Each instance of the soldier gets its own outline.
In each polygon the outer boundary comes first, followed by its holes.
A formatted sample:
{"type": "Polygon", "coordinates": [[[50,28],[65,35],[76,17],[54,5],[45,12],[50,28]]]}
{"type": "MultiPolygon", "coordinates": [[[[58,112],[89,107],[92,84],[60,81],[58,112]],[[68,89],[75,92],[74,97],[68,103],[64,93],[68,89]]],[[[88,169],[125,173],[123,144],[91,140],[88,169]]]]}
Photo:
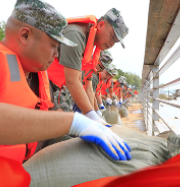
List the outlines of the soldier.
{"type": "MultiPolygon", "coordinates": [[[[99,79],[99,73],[103,71],[105,68],[109,66],[109,65],[112,61],[113,60],[111,55],[109,51],[105,50],[106,51],[101,51],[98,63],[95,68],[95,69],[83,71],[82,74],[82,82],[88,97],[88,98],[90,102],[94,109],[94,98],[95,100],[94,94],[96,91],[97,84],[98,84],[100,80],[99,79]],[[93,80],[93,85],[92,82],[92,78],[93,80]]],[[[78,106],[74,102],[73,110],[81,113],[81,111],[78,106]]],[[[104,123],[105,124],[106,124],[105,120],[104,123]]]]}
{"type": "Polygon", "coordinates": [[[59,60],[60,64],[54,62],[48,70],[48,74],[51,81],[55,84],[60,87],[65,83],[72,96],[74,101],[78,106],[84,115],[96,121],[98,121],[104,124],[104,121],[98,116],[94,110],[92,105],[81,83],[81,71],[94,69],[96,64],[99,59],[100,52],[113,47],[115,43],[120,42],[124,48],[123,38],[128,34],[128,29],[124,22],[122,17],[120,13],[116,8],[112,8],[103,16],[97,21],[97,18],[94,16],[80,16],[80,18],[74,18],[68,19],[69,24],[66,28],[64,32],[65,36],[73,41],[78,44],[78,47],[70,48],[64,45],[60,45],[60,55],[59,60]],[[93,52],[94,47],[96,47],[94,53],[93,52]],[[92,55],[93,55],[93,59],[91,60],[92,55]]]}
{"type": "Polygon", "coordinates": [[[103,109],[102,106],[105,107],[103,106],[107,104],[110,105],[112,104],[112,92],[109,91],[109,88],[110,90],[113,86],[113,82],[112,79],[116,74],[117,76],[117,69],[111,66],[111,68],[110,66],[107,70],[110,75],[111,73],[111,75],[106,81],[102,82],[101,89],[99,90],[97,90],[96,97],[98,101],[100,108],[101,109],[103,109]],[[100,95],[99,93],[100,91],[100,95]],[[99,94],[99,98],[98,96],[99,94]],[[104,101],[104,105],[103,103],[104,101]]]}
{"type": "Polygon", "coordinates": [[[102,115],[99,109],[97,102],[97,95],[99,95],[95,92],[100,89],[101,89],[102,82],[107,80],[109,78],[113,76],[112,71],[110,70],[112,70],[110,65],[103,63],[102,63],[106,68],[101,72],[98,74],[93,74],[93,76],[92,80],[86,80],[90,82],[87,84],[92,85],[93,92],[94,92],[92,96],[94,101],[94,105],[93,103],[94,109],[99,116],[101,117],[102,115]]]}
{"type": "MultiPolygon", "coordinates": [[[[111,55],[109,51],[105,50],[107,51],[101,51],[100,55],[99,62],[96,67],[97,71],[92,70],[84,73],[83,81],[85,85],[85,89],[89,99],[93,107],[95,107],[95,111],[97,111],[98,110],[97,103],[95,95],[97,86],[101,84],[102,82],[103,81],[110,77],[112,75],[107,72],[106,68],[109,68],[109,64],[111,64],[112,60],[113,60],[111,55]],[[92,75],[90,74],[92,71],[92,75]]],[[[106,123],[105,121],[104,123],[106,123]]]]}

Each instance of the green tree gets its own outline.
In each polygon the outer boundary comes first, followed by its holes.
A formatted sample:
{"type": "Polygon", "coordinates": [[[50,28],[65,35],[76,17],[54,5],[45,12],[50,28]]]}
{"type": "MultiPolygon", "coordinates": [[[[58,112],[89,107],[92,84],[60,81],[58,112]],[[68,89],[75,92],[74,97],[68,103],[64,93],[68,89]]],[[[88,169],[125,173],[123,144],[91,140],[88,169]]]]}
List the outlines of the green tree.
{"type": "Polygon", "coordinates": [[[3,21],[1,22],[0,23],[0,41],[4,38],[5,34],[5,22],[3,21]]]}
{"type": "Polygon", "coordinates": [[[140,90],[141,84],[141,79],[138,75],[128,72],[123,72],[122,70],[118,70],[118,75],[114,76],[114,79],[118,79],[121,75],[122,76],[126,77],[127,81],[128,84],[132,86],[135,86],[136,88],[136,89],[140,90]]]}

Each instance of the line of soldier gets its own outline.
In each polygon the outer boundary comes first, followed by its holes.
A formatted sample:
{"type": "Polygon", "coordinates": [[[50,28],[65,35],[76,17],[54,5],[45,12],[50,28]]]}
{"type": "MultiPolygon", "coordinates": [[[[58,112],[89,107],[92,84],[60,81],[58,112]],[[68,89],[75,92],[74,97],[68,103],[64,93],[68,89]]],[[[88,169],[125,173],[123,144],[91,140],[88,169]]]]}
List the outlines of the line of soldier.
{"type": "MultiPolygon", "coordinates": [[[[131,160],[130,148],[127,143],[116,135],[110,128],[106,127],[107,123],[98,115],[94,109],[95,103],[92,97],[88,97],[88,81],[86,81],[84,90],[81,80],[81,72],[92,70],[94,74],[93,79],[98,79],[97,72],[98,66],[103,69],[102,64],[98,63],[101,51],[106,50],[114,46],[115,43],[120,43],[124,47],[123,39],[128,34],[128,29],[119,11],[114,8],[111,9],[99,19],[94,16],[84,16],[67,19],[46,2],[39,0],[17,0],[14,9],[7,22],[5,30],[5,36],[0,45],[0,59],[1,63],[0,74],[0,91],[0,159],[1,165],[0,172],[4,177],[0,182],[0,186],[29,186],[30,182],[30,175],[22,168],[22,163],[26,161],[44,147],[45,140],[56,138],[60,136],[66,135],[79,137],[85,141],[101,146],[110,157],[115,160],[131,160]],[[61,88],[66,85],[74,101],[83,114],[68,112],[63,112],[58,105],[54,97],[53,84],[61,88]]],[[[109,68],[99,74],[99,79],[104,76],[107,78],[109,74],[113,75],[114,70],[109,68]]]]}

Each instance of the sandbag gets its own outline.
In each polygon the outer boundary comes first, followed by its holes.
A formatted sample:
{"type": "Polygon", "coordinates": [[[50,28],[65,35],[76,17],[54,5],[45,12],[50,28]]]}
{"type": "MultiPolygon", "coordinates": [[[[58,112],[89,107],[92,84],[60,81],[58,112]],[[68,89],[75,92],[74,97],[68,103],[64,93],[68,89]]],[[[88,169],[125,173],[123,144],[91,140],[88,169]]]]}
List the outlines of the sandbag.
{"type": "Polygon", "coordinates": [[[127,117],[128,116],[128,112],[127,108],[123,105],[122,104],[118,111],[120,116],[121,116],[121,118],[127,117]]]}
{"type": "Polygon", "coordinates": [[[31,187],[68,187],[85,182],[93,180],[110,176],[121,175],[127,174],[149,166],[160,164],[169,158],[169,153],[167,149],[167,144],[165,140],[160,138],[155,137],[151,137],[133,130],[129,128],[118,125],[116,125],[111,128],[118,136],[122,138],[128,143],[132,150],[131,152],[132,160],[128,161],[115,161],[110,158],[102,149],[94,144],[84,142],[84,141],[79,138],[75,138],[54,144],[47,147],[41,150],[23,164],[24,169],[29,172],[31,176],[31,187]]]}
{"type": "Polygon", "coordinates": [[[119,176],[106,177],[104,178],[91,181],[83,183],[78,185],[74,185],[73,187],[131,187],[135,186],[142,187],[179,187],[180,185],[179,173],[180,169],[180,155],[178,155],[161,164],[156,166],[149,167],[133,173],[129,175],[119,176]]]}
{"type": "Polygon", "coordinates": [[[120,118],[117,107],[108,105],[106,107],[106,111],[103,115],[107,123],[112,124],[114,124],[123,125],[120,118]]]}

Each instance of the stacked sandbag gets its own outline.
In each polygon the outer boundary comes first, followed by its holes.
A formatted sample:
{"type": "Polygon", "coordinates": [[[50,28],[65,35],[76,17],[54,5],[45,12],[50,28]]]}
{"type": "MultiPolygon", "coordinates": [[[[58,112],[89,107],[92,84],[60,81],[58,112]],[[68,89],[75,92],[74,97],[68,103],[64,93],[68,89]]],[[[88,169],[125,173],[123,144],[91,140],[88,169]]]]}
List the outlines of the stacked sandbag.
{"type": "Polygon", "coordinates": [[[111,124],[115,124],[122,125],[122,124],[118,111],[117,107],[116,107],[112,105],[113,106],[107,105],[106,108],[106,112],[104,113],[104,117],[107,123],[111,124]]]}
{"type": "Polygon", "coordinates": [[[127,117],[128,115],[128,111],[126,107],[125,108],[124,104],[122,104],[118,111],[120,116],[121,116],[121,118],[127,117]]]}
{"type": "Polygon", "coordinates": [[[159,164],[165,161],[169,158],[169,153],[167,149],[167,142],[163,139],[155,137],[151,137],[133,130],[129,128],[118,125],[116,125],[111,128],[119,137],[124,139],[124,141],[128,143],[132,150],[131,152],[132,158],[130,161],[115,161],[108,156],[102,149],[94,144],[84,142],[84,141],[79,138],[74,138],[48,146],[37,153],[26,162],[23,165],[26,171],[30,173],[31,177],[31,182],[30,187],[68,187],[85,182],[93,180],[110,176],[123,175],[128,174],[134,171],[150,166],[159,164]]]}

